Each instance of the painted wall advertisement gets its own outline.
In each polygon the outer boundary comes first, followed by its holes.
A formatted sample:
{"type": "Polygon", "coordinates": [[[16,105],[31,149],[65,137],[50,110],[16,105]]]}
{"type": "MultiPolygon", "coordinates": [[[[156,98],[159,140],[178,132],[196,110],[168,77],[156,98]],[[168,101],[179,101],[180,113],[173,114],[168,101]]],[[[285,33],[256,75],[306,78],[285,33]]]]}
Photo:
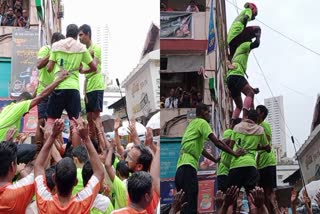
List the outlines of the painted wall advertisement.
{"type": "Polygon", "coordinates": [[[156,95],[156,89],[153,83],[152,82],[151,74],[149,69],[145,69],[140,73],[138,74],[126,88],[126,99],[128,114],[129,118],[137,118],[143,116],[148,117],[151,112],[155,112],[157,109],[155,105],[154,98],[156,95]]]}
{"type": "Polygon", "coordinates": [[[214,209],[214,186],[215,180],[199,180],[199,185],[198,204],[198,213],[213,213],[214,209]]]}
{"type": "Polygon", "coordinates": [[[10,94],[13,98],[19,96],[22,92],[26,91],[32,94],[34,93],[37,87],[38,83],[38,70],[36,66],[37,58],[37,53],[39,49],[38,40],[38,30],[27,29],[23,28],[17,28],[12,33],[13,41],[11,77],[10,94]]]}
{"type": "Polygon", "coordinates": [[[175,38],[184,38],[184,39],[188,38],[192,38],[192,13],[184,12],[161,12],[160,19],[160,26],[161,31],[160,32],[160,37],[161,39],[166,38],[170,39],[175,38]]]}

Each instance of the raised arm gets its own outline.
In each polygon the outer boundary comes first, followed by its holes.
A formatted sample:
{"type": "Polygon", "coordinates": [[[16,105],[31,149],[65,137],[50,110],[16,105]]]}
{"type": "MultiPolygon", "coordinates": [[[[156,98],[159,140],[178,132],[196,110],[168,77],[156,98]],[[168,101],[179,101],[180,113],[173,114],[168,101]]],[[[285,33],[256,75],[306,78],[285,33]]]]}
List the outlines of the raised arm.
{"type": "Polygon", "coordinates": [[[108,142],[107,145],[107,153],[105,161],[105,168],[109,176],[111,181],[113,182],[115,178],[115,173],[112,166],[112,155],[114,151],[113,145],[112,144],[108,142]]]}
{"type": "Polygon", "coordinates": [[[34,169],[35,177],[39,176],[37,175],[41,175],[45,176],[45,169],[47,160],[50,153],[51,148],[55,140],[58,136],[63,130],[64,126],[64,122],[63,119],[57,119],[54,124],[52,130],[52,132],[39,153],[37,158],[35,162],[34,169]]]}
{"type": "Polygon", "coordinates": [[[100,183],[104,178],[104,171],[100,160],[96,150],[95,149],[90,139],[89,135],[89,131],[88,122],[79,117],[78,119],[73,118],[77,126],[77,128],[79,132],[79,134],[83,142],[87,149],[89,157],[89,160],[92,166],[93,174],[95,176],[99,179],[100,183]]]}
{"type": "Polygon", "coordinates": [[[157,143],[156,151],[154,155],[154,157],[151,164],[150,173],[151,176],[153,181],[153,188],[157,193],[160,197],[160,143],[157,143]]]}

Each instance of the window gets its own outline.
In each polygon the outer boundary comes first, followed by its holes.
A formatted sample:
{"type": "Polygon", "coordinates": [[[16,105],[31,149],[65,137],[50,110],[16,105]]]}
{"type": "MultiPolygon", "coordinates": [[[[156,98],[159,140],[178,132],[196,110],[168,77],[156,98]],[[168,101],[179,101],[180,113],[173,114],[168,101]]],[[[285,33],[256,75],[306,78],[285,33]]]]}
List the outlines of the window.
{"type": "Polygon", "coordinates": [[[166,57],[161,57],[160,60],[160,70],[167,70],[168,58],[166,57]]]}
{"type": "Polygon", "coordinates": [[[278,179],[283,179],[283,175],[278,175],[278,177],[277,175],[278,179]]]}

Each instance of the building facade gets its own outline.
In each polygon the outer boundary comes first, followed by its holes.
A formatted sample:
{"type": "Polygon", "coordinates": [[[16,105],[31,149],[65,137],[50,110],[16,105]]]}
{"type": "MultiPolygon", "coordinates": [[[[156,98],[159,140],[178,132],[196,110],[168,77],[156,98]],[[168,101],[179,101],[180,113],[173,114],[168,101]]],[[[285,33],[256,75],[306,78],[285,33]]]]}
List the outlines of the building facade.
{"type": "Polygon", "coordinates": [[[277,158],[278,159],[280,159],[287,156],[286,149],[286,131],[284,113],[283,96],[278,96],[276,97],[268,98],[264,100],[264,105],[268,108],[269,112],[268,117],[267,115],[267,120],[271,127],[272,131],[272,143],[274,146],[276,152],[277,158]]]}

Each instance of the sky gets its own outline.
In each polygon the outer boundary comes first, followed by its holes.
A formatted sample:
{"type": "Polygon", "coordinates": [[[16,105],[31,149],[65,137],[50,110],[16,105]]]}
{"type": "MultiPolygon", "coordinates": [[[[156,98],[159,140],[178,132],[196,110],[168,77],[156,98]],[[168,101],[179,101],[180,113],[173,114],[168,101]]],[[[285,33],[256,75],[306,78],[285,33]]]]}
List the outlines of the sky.
{"type": "MultiPolygon", "coordinates": [[[[286,139],[288,157],[294,157],[294,148],[289,136],[293,135],[296,139],[296,145],[297,149],[303,144],[310,134],[311,125],[317,94],[319,93],[320,63],[319,55],[313,53],[285,38],[261,23],[263,23],[275,29],[285,35],[297,41],[301,44],[319,53],[320,53],[320,30],[317,29],[318,23],[320,2],[308,0],[303,1],[297,0],[284,0],[278,1],[274,0],[262,1],[251,0],[258,8],[258,15],[255,20],[248,23],[248,26],[253,25],[259,25],[262,30],[260,47],[253,51],[262,69],[262,72],[259,68],[252,53],[250,54],[249,59],[247,73],[249,77],[248,81],[254,87],[259,87],[260,91],[255,100],[255,105],[264,104],[264,99],[276,96],[283,95],[284,107],[284,116],[287,126],[286,130],[287,140],[286,139]]],[[[248,1],[240,0],[226,0],[227,22],[229,28],[237,13],[234,4],[236,4],[242,9],[244,4],[248,1]]]]}
{"type": "Polygon", "coordinates": [[[160,21],[159,4],[160,6],[159,0],[141,0],[137,1],[125,0],[122,1],[108,0],[101,1],[95,0],[86,1],[82,0],[66,0],[64,3],[64,18],[62,21],[62,29],[64,34],[67,24],[77,24],[79,27],[83,24],[88,24],[93,28],[94,25],[108,24],[110,32],[109,51],[109,77],[113,80],[114,86],[116,83],[115,79],[118,78],[121,83],[136,66],[139,62],[148,31],[152,23],[153,23],[159,26],[160,21]]]}

